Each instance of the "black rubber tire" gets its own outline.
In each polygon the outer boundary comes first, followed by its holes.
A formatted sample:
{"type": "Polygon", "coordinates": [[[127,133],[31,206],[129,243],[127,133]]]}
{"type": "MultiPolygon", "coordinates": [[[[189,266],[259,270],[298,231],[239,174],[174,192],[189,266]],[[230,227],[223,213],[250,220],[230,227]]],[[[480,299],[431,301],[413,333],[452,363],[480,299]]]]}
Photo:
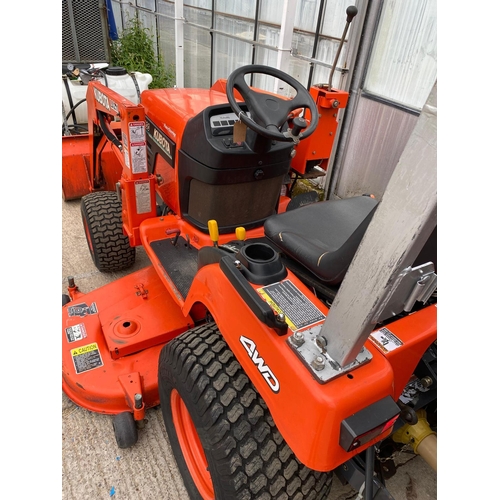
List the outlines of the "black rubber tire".
{"type": "Polygon", "coordinates": [[[93,261],[97,269],[102,272],[111,272],[124,270],[132,266],[135,261],[135,248],[130,246],[129,238],[123,233],[122,208],[116,193],[112,191],[103,191],[91,193],[82,197],[81,204],[82,219],[89,250],[93,261]]]}
{"type": "Polygon", "coordinates": [[[116,441],[119,448],[125,449],[135,445],[138,439],[138,430],[132,413],[128,412],[123,412],[116,415],[113,419],[113,427],[116,441]]]}
{"type": "Polygon", "coordinates": [[[173,340],[162,349],[159,360],[159,396],[165,424],[170,443],[185,485],[191,499],[198,500],[202,498],[192,478],[183,455],[172,419],[171,393],[174,388],[181,397],[191,417],[204,450],[217,500],[306,500],[326,498],[331,488],[333,473],[313,471],[299,462],[279,432],[266,405],[227,345],[215,324],[207,324],[188,331],[173,340]]]}
{"type": "Polygon", "coordinates": [[[62,294],[62,306],[66,305],[67,304],[71,301],[70,297],[66,294],[62,294]]]}

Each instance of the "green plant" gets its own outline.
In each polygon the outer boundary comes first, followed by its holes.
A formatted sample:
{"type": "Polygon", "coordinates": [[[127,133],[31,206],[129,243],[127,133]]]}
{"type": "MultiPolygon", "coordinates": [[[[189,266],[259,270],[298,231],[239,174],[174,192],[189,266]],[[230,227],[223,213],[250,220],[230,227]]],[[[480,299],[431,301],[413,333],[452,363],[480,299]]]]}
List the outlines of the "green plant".
{"type": "Polygon", "coordinates": [[[149,29],[143,26],[138,16],[129,19],[125,28],[121,33],[118,40],[112,42],[111,49],[111,57],[113,65],[123,67],[130,71],[135,71],[152,74],[152,81],[148,88],[162,88],[173,87],[175,83],[175,68],[173,64],[166,68],[161,54],[157,55],[154,46],[153,37],[149,29]]]}

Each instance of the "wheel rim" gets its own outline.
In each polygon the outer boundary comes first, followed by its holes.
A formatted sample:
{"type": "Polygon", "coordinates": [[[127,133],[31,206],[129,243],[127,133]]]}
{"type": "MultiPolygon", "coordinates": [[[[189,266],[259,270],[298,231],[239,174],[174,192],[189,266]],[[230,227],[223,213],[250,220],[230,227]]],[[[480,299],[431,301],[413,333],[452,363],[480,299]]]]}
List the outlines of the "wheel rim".
{"type": "Polygon", "coordinates": [[[199,437],[193,422],[184,402],[179,394],[174,388],[171,393],[171,402],[173,422],[183,455],[192,478],[203,500],[215,500],[212,480],[208,468],[208,463],[199,437]]]}

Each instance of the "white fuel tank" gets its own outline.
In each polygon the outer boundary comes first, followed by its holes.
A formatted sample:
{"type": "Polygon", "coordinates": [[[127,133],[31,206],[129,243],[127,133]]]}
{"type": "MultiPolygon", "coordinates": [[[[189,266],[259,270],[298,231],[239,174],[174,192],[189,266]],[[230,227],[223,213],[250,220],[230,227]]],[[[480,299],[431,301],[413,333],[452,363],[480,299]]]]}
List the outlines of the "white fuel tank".
{"type": "Polygon", "coordinates": [[[80,74],[79,78],[75,80],[62,75],[62,94],[63,108],[67,121],[68,125],[74,125],[76,120],[76,125],[86,125],[88,121],[87,111],[86,96],[88,85],[90,79],[99,81],[135,104],[140,103],[140,95],[142,91],[147,90],[152,80],[152,76],[147,73],[135,72],[130,75],[124,67],[109,67],[95,73],[91,76],[80,74]]]}

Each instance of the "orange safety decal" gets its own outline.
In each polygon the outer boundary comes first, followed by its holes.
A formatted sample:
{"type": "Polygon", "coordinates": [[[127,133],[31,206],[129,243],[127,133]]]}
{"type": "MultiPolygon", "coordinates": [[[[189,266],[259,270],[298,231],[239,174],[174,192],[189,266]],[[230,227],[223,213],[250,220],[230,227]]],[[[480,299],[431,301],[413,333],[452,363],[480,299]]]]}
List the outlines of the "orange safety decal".
{"type": "Polygon", "coordinates": [[[292,331],[308,327],[325,319],[325,315],[289,280],[284,281],[263,287],[257,290],[264,299],[277,314],[284,314],[286,322],[292,331]]]}
{"type": "Polygon", "coordinates": [[[387,353],[396,349],[402,346],[403,342],[395,335],[388,329],[384,327],[379,330],[375,331],[370,334],[370,339],[382,352],[387,353]]]}
{"type": "Polygon", "coordinates": [[[85,324],[81,323],[76,325],[66,328],[66,334],[68,342],[70,343],[74,342],[79,341],[87,337],[87,333],[86,331],[85,324]]]}
{"type": "Polygon", "coordinates": [[[79,374],[103,366],[103,363],[97,343],[94,343],[72,349],[71,354],[75,369],[76,373],[79,374]]]}
{"type": "Polygon", "coordinates": [[[73,306],[68,306],[67,311],[69,317],[73,317],[77,316],[82,317],[89,315],[97,314],[97,307],[95,302],[89,306],[85,303],[78,304],[73,306]]]}

